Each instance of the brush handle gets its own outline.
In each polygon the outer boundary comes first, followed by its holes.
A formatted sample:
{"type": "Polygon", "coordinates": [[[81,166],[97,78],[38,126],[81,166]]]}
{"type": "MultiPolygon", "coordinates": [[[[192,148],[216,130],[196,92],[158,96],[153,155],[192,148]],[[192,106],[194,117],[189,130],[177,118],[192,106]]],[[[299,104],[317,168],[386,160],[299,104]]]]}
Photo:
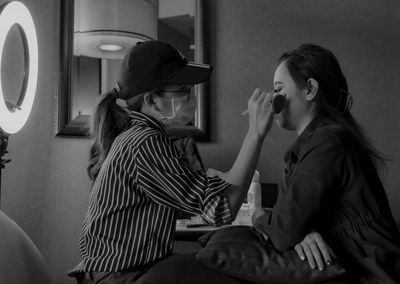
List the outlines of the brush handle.
{"type": "MultiPolygon", "coordinates": [[[[286,99],[285,96],[278,94],[272,100],[272,107],[275,114],[279,114],[282,111],[285,104],[286,99]]],[[[248,109],[241,113],[242,116],[244,116],[248,115],[249,111],[248,109]]]]}

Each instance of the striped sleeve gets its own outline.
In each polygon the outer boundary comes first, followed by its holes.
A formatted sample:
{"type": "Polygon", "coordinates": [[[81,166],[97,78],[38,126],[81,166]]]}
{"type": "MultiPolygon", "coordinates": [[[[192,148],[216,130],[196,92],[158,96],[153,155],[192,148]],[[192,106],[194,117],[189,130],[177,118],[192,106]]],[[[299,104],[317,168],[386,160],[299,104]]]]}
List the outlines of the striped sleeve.
{"type": "Polygon", "coordinates": [[[209,224],[217,226],[229,223],[232,219],[225,194],[225,189],[230,185],[218,177],[208,178],[204,170],[195,170],[190,166],[185,158],[173,145],[167,136],[154,135],[147,138],[137,150],[137,166],[138,182],[139,188],[148,194],[155,202],[171,208],[197,214],[201,214],[204,220],[209,224]]]}

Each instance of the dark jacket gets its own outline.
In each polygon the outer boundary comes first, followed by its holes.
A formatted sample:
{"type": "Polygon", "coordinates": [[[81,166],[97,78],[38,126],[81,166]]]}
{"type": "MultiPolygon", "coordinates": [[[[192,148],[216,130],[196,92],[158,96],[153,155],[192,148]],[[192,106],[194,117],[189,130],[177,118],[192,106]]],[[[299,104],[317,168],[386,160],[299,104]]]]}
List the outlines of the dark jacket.
{"type": "Polygon", "coordinates": [[[324,116],[317,116],[307,127],[288,151],[285,156],[285,180],[280,190],[274,210],[259,218],[254,225],[269,235],[275,248],[282,251],[292,249],[297,244],[313,229],[319,232],[338,256],[340,261],[354,278],[362,283],[400,283],[400,236],[390,210],[386,195],[375,166],[367,154],[361,148],[357,138],[344,126],[324,116]]]}

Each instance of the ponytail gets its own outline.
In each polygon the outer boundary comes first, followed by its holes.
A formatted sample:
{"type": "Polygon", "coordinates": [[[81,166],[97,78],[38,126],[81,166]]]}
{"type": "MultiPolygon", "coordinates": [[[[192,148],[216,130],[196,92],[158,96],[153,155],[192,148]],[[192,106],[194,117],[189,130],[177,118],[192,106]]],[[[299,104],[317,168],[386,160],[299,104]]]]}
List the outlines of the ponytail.
{"type": "Polygon", "coordinates": [[[114,88],[112,91],[102,94],[95,109],[92,120],[91,135],[95,136],[90,148],[89,159],[89,164],[87,170],[89,177],[93,182],[97,176],[104,161],[110,149],[113,142],[117,136],[129,127],[129,113],[118,105],[116,102],[116,91],[114,88]]]}
{"type": "Polygon", "coordinates": [[[381,178],[385,178],[387,174],[387,168],[386,164],[387,158],[374,147],[369,137],[366,133],[363,127],[359,124],[350,111],[342,112],[335,111],[334,109],[320,109],[320,112],[327,114],[331,118],[346,128],[352,135],[352,137],[355,137],[362,152],[366,154],[369,159],[374,165],[377,170],[381,175],[381,178]]]}

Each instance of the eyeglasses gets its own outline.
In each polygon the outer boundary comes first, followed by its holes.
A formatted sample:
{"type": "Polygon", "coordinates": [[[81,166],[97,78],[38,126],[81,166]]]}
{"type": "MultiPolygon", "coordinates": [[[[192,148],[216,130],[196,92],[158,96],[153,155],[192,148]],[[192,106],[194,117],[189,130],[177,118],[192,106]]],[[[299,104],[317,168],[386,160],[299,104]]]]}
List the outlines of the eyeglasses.
{"type": "Polygon", "coordinates": [[[173,99],[162,97],[162,98],[171,100],[176,101],[190,101],[191,98],[195,97],[195,95],[192,91],[192,87],[190,87],[190,89],[171,90],[165,90],[157,92],[152,93],[156,95],[161,95],[169,93],[178,93],[183,94],[183,96],[176,98],[171,98],[173,99]]]}

